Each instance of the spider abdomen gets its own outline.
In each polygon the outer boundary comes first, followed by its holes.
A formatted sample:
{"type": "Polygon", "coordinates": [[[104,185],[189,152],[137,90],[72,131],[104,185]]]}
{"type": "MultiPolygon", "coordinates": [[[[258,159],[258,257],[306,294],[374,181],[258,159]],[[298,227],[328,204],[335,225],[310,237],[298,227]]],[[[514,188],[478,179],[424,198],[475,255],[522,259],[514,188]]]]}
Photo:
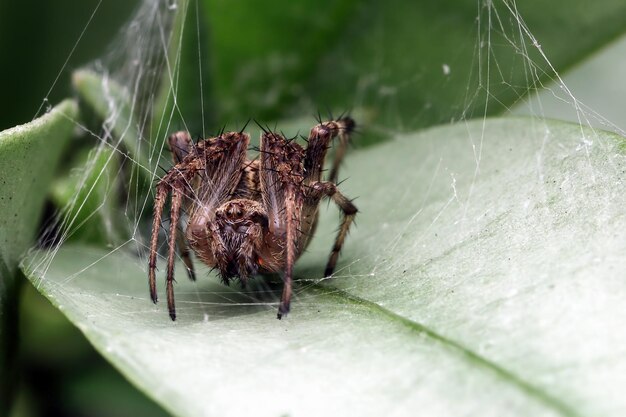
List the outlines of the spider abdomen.
{"type": "Polygon", "coordinates": [[[239,277],[243,284],[249,277],[259,273],[259,258],[268,256],[267,251],[268,246],[265,241],[265,237],[268,233],[268,220],[266,212],[259,202],[248,199],[234,199],[225,202],[216,209],[213,218],[208,214],[203,214],[199,216],[192,216],[187,228],[190,245],[196,254],[209,266],[218,269],[223,281],[227,283],[234,277],[239,277]]]}

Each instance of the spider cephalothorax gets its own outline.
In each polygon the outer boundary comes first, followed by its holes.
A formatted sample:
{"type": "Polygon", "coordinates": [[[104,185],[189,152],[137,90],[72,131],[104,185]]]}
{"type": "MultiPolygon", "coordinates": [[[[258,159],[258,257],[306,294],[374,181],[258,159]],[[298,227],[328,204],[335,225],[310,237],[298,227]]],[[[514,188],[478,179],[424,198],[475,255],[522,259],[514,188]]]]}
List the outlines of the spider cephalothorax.
{"type": "Polygon", "coordinates": [[[324,197],[329,197],[339,206],[344,216],[325,271],[325,276],[331,275],[351,223],[357,212],[356,207],[339,192],[335,183],[339,166],[355,124],[351,118],[343,117],[337,120],[321,123],[311,130],[306,148],[280,134],[266,130],[262,135],[258,158],[253,160],[246,159],[250,136],[242,132],[229,132],[194,144],[188,132],[177,132],[168,137],[175,164],[156,185],[155,208],[150,245],[149,270],[149,283],[152,301],[157,302],[155,273],[159,230],[163,208],[168,194],[171,193],[171,220],[169,234],[166,289],[170,317],[174,320],[176,316],[173,291],[175,250],[177,244],[190,278],[195,280],[188,245],[203,263],[218,270],[224,283],[228,284],[232,277],[238,277],[244,285],[248,278],[258,273],[284,272],[284,287],[278,312],[278,319],[289,312],[294,263],[306,247],[316,227],[319,202],[324,197]],[[338,135],[340,140],[328,182],[321,180],[325,156],[332,141],[338,135]],[[188,223],[183,236],[176,237],[182,207],[188,212],[188,223]]]}

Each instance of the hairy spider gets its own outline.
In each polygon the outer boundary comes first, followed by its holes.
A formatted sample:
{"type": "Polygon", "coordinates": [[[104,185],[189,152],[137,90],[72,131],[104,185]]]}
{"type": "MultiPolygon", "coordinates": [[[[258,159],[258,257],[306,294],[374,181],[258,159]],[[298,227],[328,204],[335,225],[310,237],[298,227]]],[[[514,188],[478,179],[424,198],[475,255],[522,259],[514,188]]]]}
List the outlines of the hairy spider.
{"type": "Polygon", "coordinates": [[[171,192],[171,207],[168,249],[166,291],[169,314],[173,321],[176,317],[173,287],[176,244],[191,280],[196,278],[188,247],[190,246],[201,261],[219,271],[223,283],[227,285],[233,277],[238,277],[244,287],[249,277],[259,273],[284,272],[284,285],[277,315],[278,319],[289,312],[291,296],[294,263],[307,246],[317,225],[319,202],[324,197],[330,197],[343,212],[343,219],[325,270],[325,277],[332,274],[349,228],[358,210],[337,188],[336,181],[338,169],[355,124],[350,117],[342,117],[337,120],[321,123],[312,128],[305,148],[280,134],[263,129],[258,158],[249,161],[247,154],[250,136],[242,131],[223,133],[216,137],[193,143],[188,132],[177,132],[168,137],[175,164],[157,184],[156,189],[149,261],[149,285],[152,302],[157,302],[155,272],[159,231],[162,213],[167,196],[171,192]],[[322,181],[321,176],[327,149],[337,135],[340,141],[328,181],[322,181]],[[188,212],[188,222],[184,235],[177,238],[177,230],[182,207],[188,212]]]}

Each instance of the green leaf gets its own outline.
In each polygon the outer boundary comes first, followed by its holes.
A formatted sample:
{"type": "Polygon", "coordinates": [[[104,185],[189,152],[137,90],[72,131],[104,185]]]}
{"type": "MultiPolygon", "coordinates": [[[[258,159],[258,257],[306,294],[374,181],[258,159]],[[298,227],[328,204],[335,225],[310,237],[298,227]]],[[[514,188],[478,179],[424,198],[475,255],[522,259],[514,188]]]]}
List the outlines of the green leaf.
{"type": "MultiPolygon", "coordinates": [[[[68,245],[55,254],[41,253],[25,265],[30,279],[123,374],[172,413],[179,416],[382,415],[436,415],[535,416],[622,416],[626,411],[626,400],[622,394],[626,381],[626,345],[623,272],[626,266],[624,170],[623,137],[568,124],[530,119],[502,119],[460,124],[397,137],[385,144],[354,152],[347,160],[342,189],[347,196],[356,197],[360,212],[333,279],[321,278],[339,219],[333,206],[323,214],[318,235],[297,267],[298,282],[291,315],[279,322],[274,318],[279,288],[259,280],[258,293],[221,286],[214,274],[194,284],[186,279],[179,264],[176,290],[179,320],[170,322],[163,301],[154,307],[148,299],[145,246],[139,247],[140,259],[127,250],[134,241],[110,251],[68,245]]],[[[165,268],[159,260],[161,280],[165,268]]]]}
{"type": "Polygon", "coordinates": [[[264,117],[332,109],[341,111],[355,107],[366,109],[376,123],[402,131],[458,119],[501,113],[526,94],[556,74],[551,67],[560,72],[578,62],[624,32],[626,25],[626,3],[621,0],[602,0],[590,7],[586,0],[553,0],[548,9],[543,1],[457,1],[420,2],[400,0],[380,1],[305,1],[268,3],[259,8],[254,0],[243,0],[236,3],[205,0],[212,41],[206,50],[213,56],[214,78],[211,84],[223,113],[231,118],[264,117]]]}
{"type": "Polygon", "coordinates": [[[37,226],[42,206],[53,174],[64,149],[73,133],[78,111],[75,102],[67,100],[55,107],[47,114],[29,123],[0,132],[0,182],[2,186],[0,196],[0,252],[4,261],[10,267],[15,265],[20,255],[31,246],[37,226]]]}
{"type": "Polygon", "coordinates": [[[20,257],[33,243],[48,187],[65,148],[73,133],[74,121],[78,115],[76,103],[68,100],[61,103],[47,114],[29,123],[0,132],[0,214],[0,294],[0,414],[6,414],[11,401],[11,394],[15,386],[14,367],[16,363],[15,355],[16,351],[17,299],[19,285],[16,276],[16,270],[20,257]]]}
{"type": "Polygon", "coordinates": [[[118,224],[122,217],[117,209],[123,204],[119,196],[122,188],[118,180],[120,176],[120,171],[118,155],[113,149],[104,144],[90,151],[84,150],[68,165],[69,173],[54,183],[52,189],[52,199],[56,206],[64,209],[64,241],[80,241],[104,245],[109,244],[114,244],[121,241],[122,227],[118,224]]]}
{"type": "MultiPolygon", "coordinates": [[[[115,139],[114,143],[121,142],[130,154],[129,158],[133,161],[139,175],[149,177],[152,165],[149,157],[150,153],[149,144],[141,142],[137,120],[133,117],[130,92],[111,78],[102,76],[90,70],[79,70],[74,72],[72,78],[74,87],[92,111],[104,121],[104,127],[115,139]]],[[[106,136],[104,140],[110,140],[106,136]]]]}

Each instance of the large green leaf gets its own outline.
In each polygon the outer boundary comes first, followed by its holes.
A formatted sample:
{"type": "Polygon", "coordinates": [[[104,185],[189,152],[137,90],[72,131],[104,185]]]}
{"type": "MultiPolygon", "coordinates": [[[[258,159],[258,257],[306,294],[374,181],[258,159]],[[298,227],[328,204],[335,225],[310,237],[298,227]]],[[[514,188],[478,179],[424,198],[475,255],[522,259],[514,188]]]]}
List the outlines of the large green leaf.
{"type": "Polygon", "coordinates": [[[14,373],[16,341],[18,283],[15,275],[20,256],[33,244],[47,190],[64,149],[73,133],[74,121],[77,116],[77,105],[69,100],[60,104],[45,115],[29,123],[0,132],[0,325],[0,414],[5,414],[10,403],[10,393],[15,389],[16,381],[14,373]]]}
{"type": "Polygon", "coordinates": [[[623,388],[626,384],[626,345],[623,272],[626,268],[626,212],[624,138],[567,124],[529,119],[501,119],[453,125],[399,137],[383,145],[355,152],[348,160],[342,189],[350,197],[358,196],[358,226],[350,236],[333,279],[320,279],[338,220],[334,208],[324,213],[318,235],[298,266],[297,296],[290,316],[280,322],[275,319],[276,293],[259,284],[264,292],[254,293],[221,286],[214,274],[196,284],[187,281],[180,266],[176,288],[180,319],[170,322],[163,302],[153,307],[147,295],[145,246],[139,246],[140,260],[129,250],[134,241],[111,251],[67,245],[57,253],[35,254],[24,266],[34,284],[82,330],[95,347],[137,385],[176,416],[222,415],[364,415],[623,416],[626,410],[623,388]]]}

